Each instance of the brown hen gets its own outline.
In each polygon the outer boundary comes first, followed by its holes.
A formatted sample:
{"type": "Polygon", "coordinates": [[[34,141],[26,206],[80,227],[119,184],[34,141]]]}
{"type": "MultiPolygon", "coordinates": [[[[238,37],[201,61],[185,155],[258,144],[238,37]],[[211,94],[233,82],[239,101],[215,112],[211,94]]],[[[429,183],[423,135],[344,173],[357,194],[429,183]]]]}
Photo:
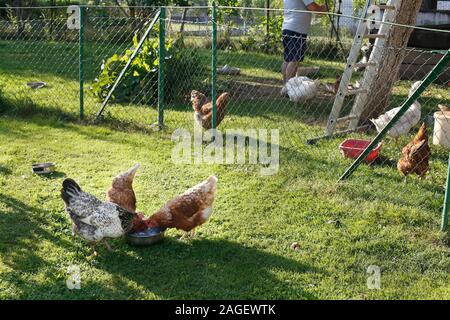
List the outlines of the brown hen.
{"type": "MultiPolygon", "coordinates": [[[[194,119],[199,125],[205,129],[212,129],[212,104],[210,100],[206,98],[206,96],[199,91],[193,90],[191,93],[191,99],[192,105],[194,112],[194,119]]],[[[226,112],[226,108],[229,98],[229,93],[225,92],[220,95],[216,100],[216,127],[221,123],[225,116],[226,112]]]]}
{"type": "Polygon", "coordinates": [[[112,185],[107,191],[107,201],[114,203],[127,210],[132,212],[136,212],[136,199],[134,191],[132,186],[135,174],[140,165],[136,163],[136,165],[127,171],[119,174],[113,180],[112,185]]]}
{"type": "Polygon", "coordinates": [[[187,232],[190,231],[193,236],[195,228],[206,222],[210,217],[212,213],[212,204],[214,200],[216,189],[217,177],[211,175],[210,177],[178,196],[166,203],[160,210],[155,213],[145,221],[149,229],[150,228],[159,228],[163,229],[170,228],[174,228],[183,230],[187,232]]]}
{"type": "Polygon", "coordinates": [[[402,150],[402,156],[399,160],[397,164],[397,168],[402,174],[406,176],[412,173],[419,175],[422,179],[425,176],[429,168],[430,148],[428,144],[428,136],[426,130],[426,126],[424,122],[418,131],[418,132],[412,141],[405,146],[402,150]]]}

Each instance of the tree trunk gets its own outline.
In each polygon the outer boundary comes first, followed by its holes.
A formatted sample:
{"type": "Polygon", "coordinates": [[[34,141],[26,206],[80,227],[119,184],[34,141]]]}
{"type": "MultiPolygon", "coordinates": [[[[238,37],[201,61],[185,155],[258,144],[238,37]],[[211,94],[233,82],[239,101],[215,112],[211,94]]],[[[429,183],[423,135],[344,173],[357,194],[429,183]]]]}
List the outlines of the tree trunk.
{"type": "Polygon", "coordinates": [[[137,17],[136,16],[136,8],[134,7],[136,4],[134,0],[130,0],[128,6],[129,4],[129,16],[133,18],[137,17]]]}
{"type": "Polygon", "coordinates": [[[266,37],[269,38],[270,34],[270,10],[267,9],[270,9],[270,0],[266,0],[265,2],[266,14],[266,37]]]}
{"type": "Polygon", "coordinates": [[[50,5],[53,8],[50,8],[50,13],[49,32],[49,38],[50,40],[54,40],[53,34],[55,22],[56,13],[56,9],[54,8],[56,5],[56,0],[51,0],[50,5]]]}
{"type": "Polygon", "coordinates": [[[182,34],[184,31],[185,21],[187,14],[188,9],[186,6],[183,10],[181,18],[180,33],[182,34]]]}
{"type": "Polygon", "coordinates": [[[116,5],[126,17],[130,17],[130,16],[126,11],[121,5],[121,3],[119,3],[119,0],[115,0],[115,3],[116,5]]]}
{"type": "MultiPolygon", "coordinates": [[[[365,123],[371,118],[376,117],[383,113],[388,105],[394,83],[398,80],[400,68],[406,53],[405,48],[413,29],[411,28],[392,25],[386,36],[385,42],[381,49],[381,54],[377,59],[379,62],[379,67],[372,81],[366,83],[369,92],[362,116],[360,122],[365,123]]],[[[395,5],[396,7],[394,17],[392,22],[398,24],[411,25],[415,25],[417,15],[421,6],[422,0],[397,0],[395,5]]],[[[374,45],[377,45],[378,39],[374,45]]]]}
{"type": "Polygon", "coordinates": [[[15,8],[17,23],[16,37],[18,38],[21,38],[23,34],[24,29],[23,16],[22,0],[14,0],[13,3],[13,7],[17,7],[15,8]]]}

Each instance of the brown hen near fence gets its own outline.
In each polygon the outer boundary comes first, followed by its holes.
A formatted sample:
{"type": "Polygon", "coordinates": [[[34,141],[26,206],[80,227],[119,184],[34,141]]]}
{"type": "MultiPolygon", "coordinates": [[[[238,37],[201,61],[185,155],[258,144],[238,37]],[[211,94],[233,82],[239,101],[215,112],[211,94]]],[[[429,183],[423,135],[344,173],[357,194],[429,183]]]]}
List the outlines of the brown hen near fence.
{"type": "Polygon", "coordinates": [[[426,130],[426,126],[424,122],[418,132],[412,141],[405,146],[402,150],[402,156],[399,160],[397,164],[397,168],[402,174],[406,176],[412,173],[419,175],[422,179],[425,176],[429,168],[430,148],[428,144],[428,136],[426,130]]]}
{"type": "MultiPolygon", "coordinates": [[[[194,90],[191,93],[191,99],[192,105],[194,112],[194,118],[197,124],[205,129],[212,129],[212,104],[210,100],[206,98],[204,94],[198,91],[194,90]]],[[[230,96],[228,92],[223,92],[216,100],[216,127],[221,123],[225,116],[227,104],[230,96]]]]}

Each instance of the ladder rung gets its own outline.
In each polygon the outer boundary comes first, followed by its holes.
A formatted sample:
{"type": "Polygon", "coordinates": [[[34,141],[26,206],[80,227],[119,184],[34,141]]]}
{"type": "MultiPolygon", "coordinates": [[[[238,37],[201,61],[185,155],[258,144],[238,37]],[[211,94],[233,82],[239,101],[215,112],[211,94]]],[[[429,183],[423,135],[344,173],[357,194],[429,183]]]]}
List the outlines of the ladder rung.
{"type": "Polygon", "coordinates": [[[365,38],[372,39],[380,38],[384,38],[387,36],[384,34],[368,34],[364,36],[365,38]]]}
{"type": "Polygon", "coordinates": [[[339,122],[343,122],[351,120],[357,119],[357,116],[353,115],[349,115],[349,116],[342,117],[337,119],[336,121],[339,122]]]}
{"type": "Polygon", "coordinates": [[[357,63],[353,66],[357,68],[372,66],[376,66],[377,64],[373,62],[367,62],[365,63],[357,63]]]}
{"type": "Polygon", "coordinates": [[[361,93],[366,93],[368,92],[367,89],[363,89],[359,88],[361,89],[353,89],[347,90],[347,94],[350,95],[355,95],[361,93]]]}
{"type": "Polygon", "coordinates": [[[378,8],[382,10],[395,10],[396,8],[395,6],[389,5],[380,4],[379,6],[378,4],[378,8]]]}
{"type": "Polygon", "coordinates": [[[363,131],[367,131],[370,127],[370,125],[362,125],[364,126],[360,126],[354,129],[349,129],[341,131],[335,132],[334,134],[330,135],[325,135],[309,139],[305,142],[310,145],[314,144],[320,140],[324,139],[328,139],[338,137],[344,135],[362,130],[363,131]]]}

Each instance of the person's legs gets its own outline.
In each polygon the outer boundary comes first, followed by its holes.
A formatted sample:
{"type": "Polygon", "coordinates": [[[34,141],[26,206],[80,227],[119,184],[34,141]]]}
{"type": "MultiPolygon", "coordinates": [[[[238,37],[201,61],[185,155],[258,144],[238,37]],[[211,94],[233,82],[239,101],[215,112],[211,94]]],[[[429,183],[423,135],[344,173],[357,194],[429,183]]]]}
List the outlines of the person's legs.
{"type": "Polygon", "coordinates": [[[297,61],[290,61],[292,62],[288,62],[286,67],[286,71],[285,83],[290,79],[296,76],[298,68],[299,62],[297,61]]]}
{"type": "Polygon", "coordinates": [[[288,79],[287,78],[287,69],[289,62],[291,58],[291,42],[290,31],[288,30],[283,30],[282,33],[282,42],[284,50],[283,59],[283,63],[281,68],[283,81],[283,88],[281,92],[281,94],[285,94],[286,92],[285,87],[284,87],[288,79]]]}
{"type": "Polygon", "coordinates": [[[283,85],[285,85],[288,80],[296,76],[296,75],[298,68],[298,61],[292,61],[288,62],[284,61],[282,65],[283,85]]]}
{"type": "Polygon", "coordinates": [[[292,78],[296,76],[299,64],[299,62],[303,60],[304,54],[306,47],[306,35],[301,34],[288,30],[283,30],[284,61],[282,66],[283,82],[283,86],[292,78]]]}
{"type": "Polygon", "coordinates": [[[283,85],[281,89],[280,94],[283,96],[287,95],[286,80],[286,71],[288,63],[289,62],[283,61],[281,69],[282,71],[283,85]]]}
{"type": "Polygon", "coordinates": [[[288,63],[285,61],[283,61],[281,69],[282,71],[283,81],[283,85],[286,84],[286,71],[288,63]]]}

